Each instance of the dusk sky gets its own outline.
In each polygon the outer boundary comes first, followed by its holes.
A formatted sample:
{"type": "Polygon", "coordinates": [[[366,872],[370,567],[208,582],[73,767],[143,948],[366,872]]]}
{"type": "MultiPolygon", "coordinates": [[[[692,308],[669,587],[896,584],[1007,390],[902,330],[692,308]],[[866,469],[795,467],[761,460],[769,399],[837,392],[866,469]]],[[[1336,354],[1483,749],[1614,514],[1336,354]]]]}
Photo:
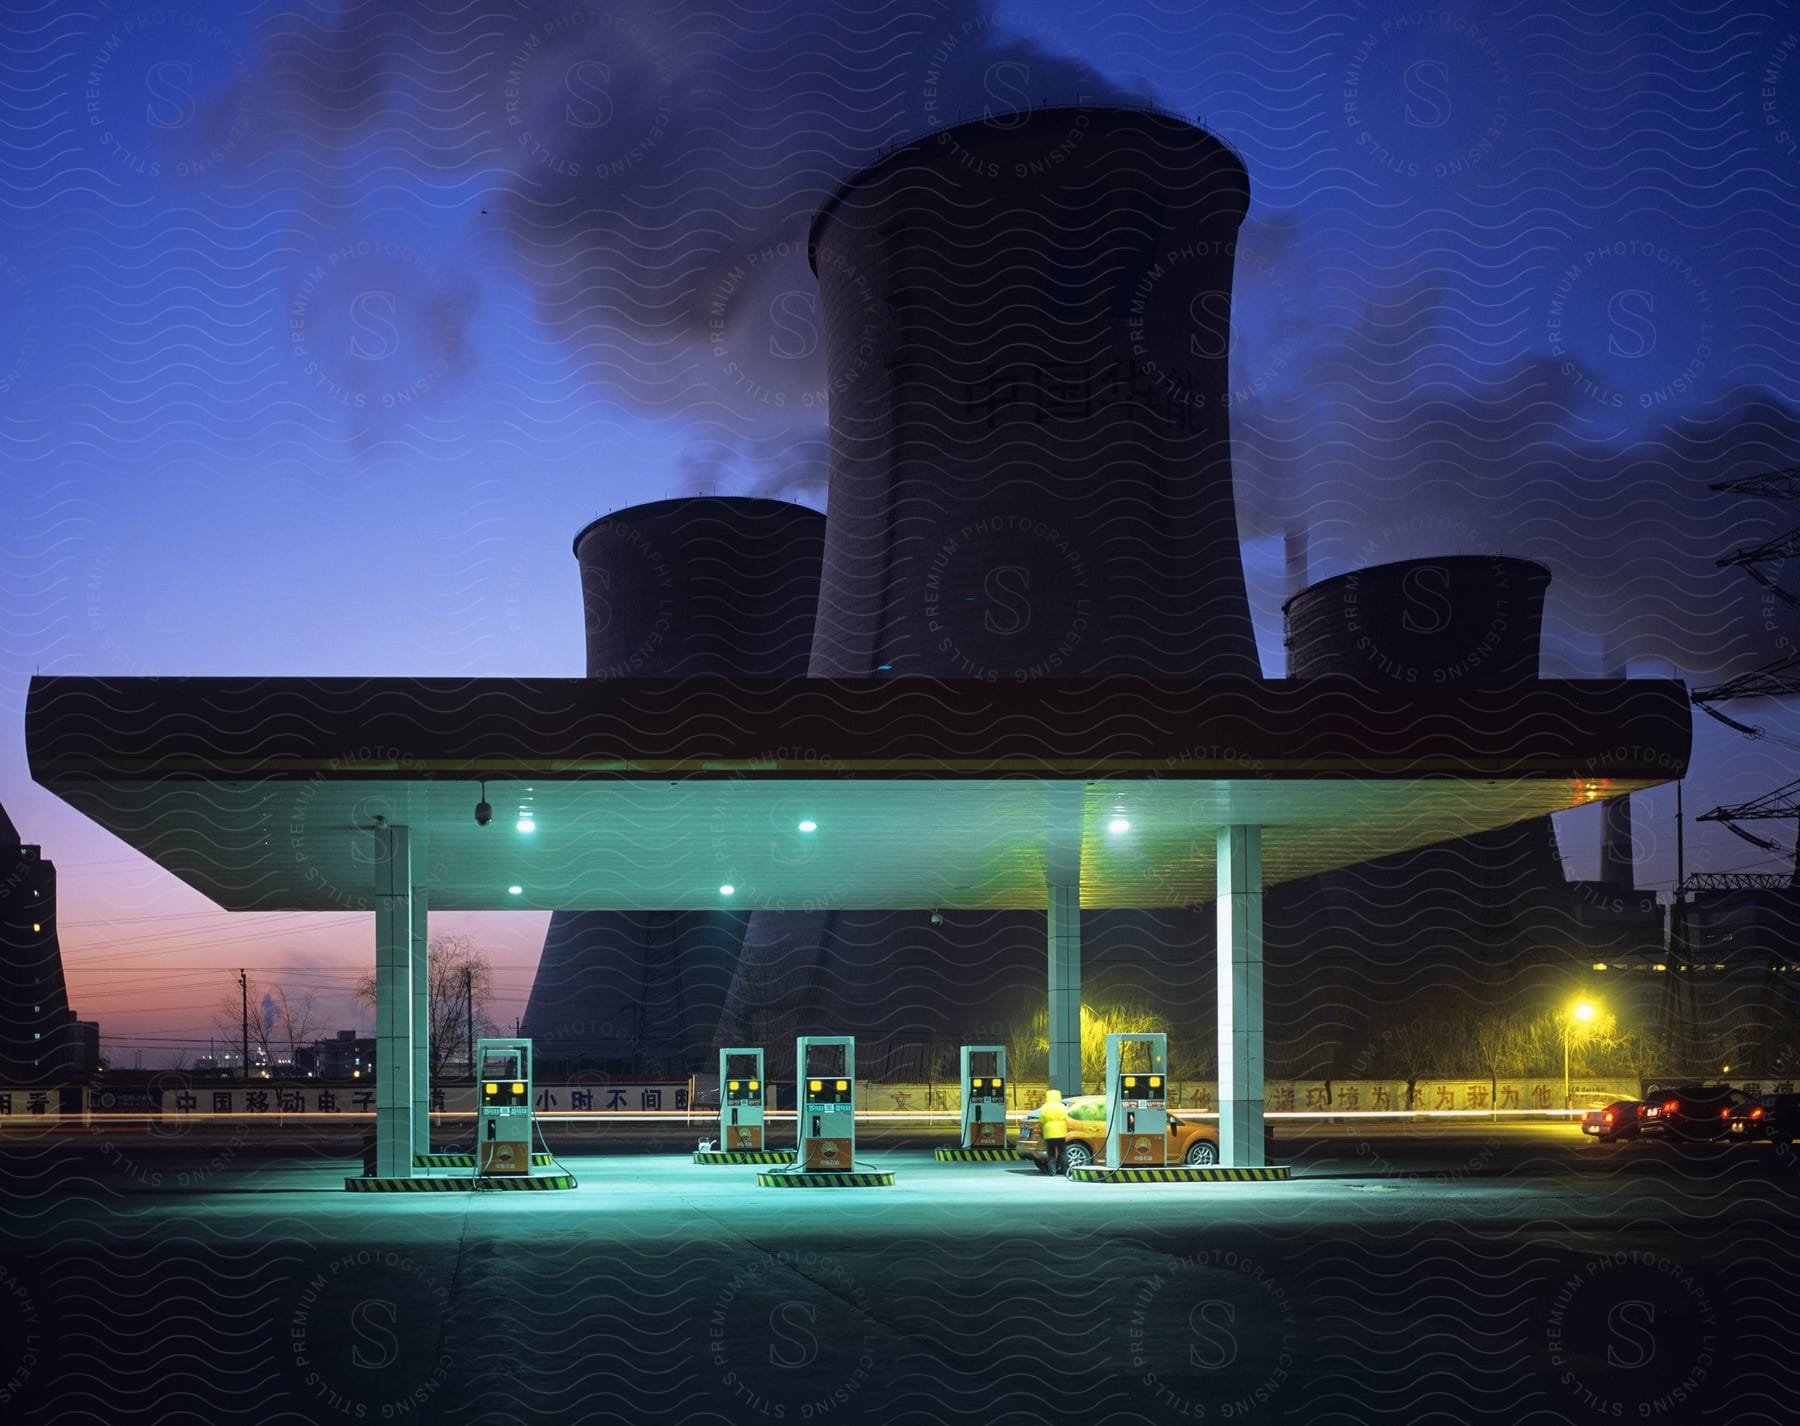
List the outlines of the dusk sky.
{"type": "MultiPolygon", "coordinates": [[[[321,1033],[372,1022],[347,989],[374,957],[367,915],[227,916],[29,781],[20,726],[28,678],[42,675],[581,675],[584,643],[572,534],[604,511],[681,492],[766,493],[824,508],[823,349],[804,244],[809,217],[835,184],[889,145],[1020,104],[1114,99],[1197,117],[1244,156],[1253,196],[1236,261],[1232,415],[1240,529],[1266,674],[1282,673],[1283,534],[1307,529],[1313,578],[1414,555],[1504,551],[1551,567],[1545,675],[1669,674],[1708,684],[1792,651],[1797,611],[1717,558],[1800,525],[1800,508],[1710,494],[1706,483],[1800,464],[1800,8],[1775,3],[1165,3],[632,3],[573,7],[497,0],[147,6],[22,0],[6,8],[0,141],[7,219],[0,259],[0,446],[7,510],[0,665],[0,803],[61,871],[61,934],[72,1002],[117,1064],[161,1065],[200,1054],[241,964],[265,983],[323,991],[321,1033]]],[[[1689,815],[1791,779],[1800,717],[1760,703],[1729,710],[1769,732],[1755,741],[1697,714],[1689,815]]],[[[485,943],[501,968],[500,1019],[522,1013],[546,916],[490,914],[435,918],[485,943]]],[[[1673,787],[1639,798],[1640,887],[1673,884],[1673,787]]],[[[1782,869],[1785,861],[1708,824],[1688,831],[1689,869],[1782,869]]],[[[1598,818],[1581,812],[1558,824],[1570,874],[1594,873],[1598,818]]]]}

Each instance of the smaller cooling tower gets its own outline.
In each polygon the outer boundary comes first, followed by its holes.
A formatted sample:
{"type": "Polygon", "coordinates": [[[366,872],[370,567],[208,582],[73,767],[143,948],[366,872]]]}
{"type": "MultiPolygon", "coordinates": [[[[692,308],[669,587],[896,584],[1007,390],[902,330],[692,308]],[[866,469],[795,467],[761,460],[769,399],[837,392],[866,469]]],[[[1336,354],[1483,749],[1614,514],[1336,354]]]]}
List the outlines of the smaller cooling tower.
{"type": "Polygon", "coordinates": [[[1421,683],[1537,678],[1544,603],[1551,576],[1547,567],[1517,558],[1458,555],[1409,560],[1356,570],[1315,583],[1285,603],[1289,677],[1308,677],[1336,673],[1378,681],[1421,683]]]}
{"type": "MultiPolygon", "coordinates": [[[[615,512],[588,525],[575,537],[586,619],[589,678],[668,677],[694,674],[788,677],[806,674],[819,588],[825,521],[818,511],[774,500],[734,497],[691,497],[650,503],[615,512]]],[[[748,913],[694,912],[556,912],[552,917],[524,1021],[524,1032],[538,1041],[540,1057],[575,1071],[586,1068],[683,1076],[701,1065],[715,1038],[720,1012],[743,940],[748,913]]]]}
{"type": "Polygon", "coordinates": [[[576,534],[573,549],[580,566],[589,678],[706,674],[774,677],[805,674],[813,633],[825,523],[819,512],[782,501],[741,497],[685,497],[632,506],[595,520],[576,534]]]}
{"type": "MultiPolygon", "coordinates": [[[[1497,996],[1510,994],[1569,932],[1574,920],[1549,818],[1541,818],[1467,838],[1426,846],[1271,889],[1265,903],[1268,1035],[1314,1073],[1349,1077],[1386,1071],[1367,1058],[1402,1029],[1393,1023],[1475,1009],[1497,996]]],[[[1472,680],[1536,680],[1549,570],[1533,561],[1495,556],[1441,556],[1359,569],[1317,582],[1285,602],[1290,677],[1348,676],[1370,683],[1444,684],[1472,680]]]]}

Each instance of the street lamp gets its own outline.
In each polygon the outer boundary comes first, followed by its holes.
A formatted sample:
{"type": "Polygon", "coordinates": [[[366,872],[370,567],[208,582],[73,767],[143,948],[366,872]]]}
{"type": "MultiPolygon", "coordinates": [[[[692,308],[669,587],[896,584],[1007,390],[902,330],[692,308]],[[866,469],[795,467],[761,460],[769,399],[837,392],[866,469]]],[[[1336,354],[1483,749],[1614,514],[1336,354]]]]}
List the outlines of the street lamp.
{"type": "Polygon", "coordinates": [[[1575,1003],[1564,1017],[1563,1026],[1564,1056],[1564,1107],[1566,1112],[1571,1106],[1570,1073],[1570,1050],[1575,1024],[1590,1022],[1594,1017],[1595,1011],[1593,1005],[1585,1001],[1575,1003]]]}

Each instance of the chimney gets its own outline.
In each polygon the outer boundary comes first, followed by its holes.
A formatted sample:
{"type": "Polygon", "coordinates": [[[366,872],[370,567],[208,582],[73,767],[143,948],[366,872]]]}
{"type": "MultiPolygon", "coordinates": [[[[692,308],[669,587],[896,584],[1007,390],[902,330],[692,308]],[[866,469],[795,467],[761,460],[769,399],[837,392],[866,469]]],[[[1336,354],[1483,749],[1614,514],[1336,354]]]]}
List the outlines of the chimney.
{"type": "Polygon", "coordinates": [[[1301,593],[1308,585],[1309,552],[1307,527],[1303,524],[1294,524],[1287,529],[1284,539],[1285,561],[1285,583],[1284,602],[1301,593]]]}

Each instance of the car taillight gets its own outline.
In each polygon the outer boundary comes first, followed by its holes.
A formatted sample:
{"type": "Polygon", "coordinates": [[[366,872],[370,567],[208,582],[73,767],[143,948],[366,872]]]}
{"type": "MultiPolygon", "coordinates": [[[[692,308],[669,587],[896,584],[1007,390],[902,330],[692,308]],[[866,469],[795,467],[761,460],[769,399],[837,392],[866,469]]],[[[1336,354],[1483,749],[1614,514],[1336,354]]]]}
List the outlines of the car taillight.
{"type": "Polygon", "coordinates": [[[1671,1099],[1663,1103],[1661,1107],[1663,1113],[1673,1113],[1678,1107],[1679,1101],[1671,1099]]]}
{"type": "Polygon", "coordinates": [[[1730,1115],[1730,1108],[1721,1108],[1720,1115],[1721,1119],[1727,1119],[1730,1115]]]}
{"type": "Polygon", "coordinates": [[[1751,1111],[1750,1116],[1753,1119],[1763,1117],[1764,1113],[1764,1108],[1758,1107],[1751,1111]]]}
{"type": "Polygon", "coordinates": [[[1614,1116],[1611,1111],[1608,1111],[1603,1114],[1602,1119],[1604,1123],[1612,1123],[1614,1116]]]}
{"type": "Polygon", "coordinates": [[[1641,1103],[1636,1106],[1636,1115],[1639,1117],[1644,1117],[1647,1106],[1641,1103]]]}

